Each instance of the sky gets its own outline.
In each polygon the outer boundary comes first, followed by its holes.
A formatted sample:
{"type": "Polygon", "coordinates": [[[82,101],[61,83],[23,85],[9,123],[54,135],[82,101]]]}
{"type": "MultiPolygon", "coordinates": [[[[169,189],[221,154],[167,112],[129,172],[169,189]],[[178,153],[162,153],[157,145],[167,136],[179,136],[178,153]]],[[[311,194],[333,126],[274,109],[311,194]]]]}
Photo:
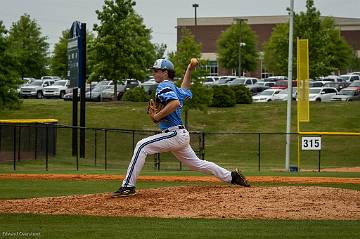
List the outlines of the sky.
{"type": "MultiPolygon", "coordinates": [[[[167,46],[167,52],[176,50],[176,30],[177,18],[189,18],[195,16],[195,10],[193,4],[198,2],[197,17],[227,17],[260,16],[287,15],[286,9],[290,4],[290,0],[136,0],[135,11],[142,17],[147,28],[152,29],[152,42],[157,43],[165,43],[167,46]]],[[[12,24],[20,19],[20,17],[26,13],[40,25],[42,34],[48,37],[48,42],[52,51],[55,43],[58,42],[62,32],[70,27],[72,23],[76,20],[87,24],[87,29],[92,30],[94,23],[98,23],[96,10],[101,10],[105,0],[0,0],[0,19],[8,30],[11,28],[12,24]]],[[[321,13],[321,15],[340,17],[360,18],[360,0],[314,0],[315,6],[321,13]]],[[[304,11],[306,0],[294,0],[294,12],[304,11]]]]}

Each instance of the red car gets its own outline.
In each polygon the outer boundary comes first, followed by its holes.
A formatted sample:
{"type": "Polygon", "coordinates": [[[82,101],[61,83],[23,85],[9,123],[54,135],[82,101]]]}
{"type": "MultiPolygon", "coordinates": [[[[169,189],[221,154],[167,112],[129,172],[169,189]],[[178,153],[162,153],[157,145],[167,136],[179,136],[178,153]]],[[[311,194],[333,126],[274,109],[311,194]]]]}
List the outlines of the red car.
{"type": "MultiPolygon", "coordinates": [[[[280,80],[276,82],[274,86],[273,86],[270,88],[277,89],[287,89],[288,87],[288,80],[280,80]]],[[[297,87],[297,82],[298,81],[294,80],[292,82],[292,87],[297,87]]]]}
{"type": "Polygon", "coordinates": [[[354,87],[358,89],[360,92],[360,81],[354,81],[347,87],[354,87]]]}

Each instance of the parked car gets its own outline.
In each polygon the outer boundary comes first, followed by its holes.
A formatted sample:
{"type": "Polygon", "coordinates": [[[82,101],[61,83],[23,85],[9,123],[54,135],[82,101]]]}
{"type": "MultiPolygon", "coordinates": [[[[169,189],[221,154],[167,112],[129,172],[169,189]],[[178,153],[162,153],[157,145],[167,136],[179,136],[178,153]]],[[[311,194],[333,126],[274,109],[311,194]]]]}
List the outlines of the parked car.
{"type": "Polygon", "coordinates": [[[211,85],[215,84],[216,81],[219,80],[219,77],[213,76],[207,76],[203,82],[203,85],[207,86],[211,86],[211,85]]]}
{"type": "Polygon", "coordinates": [[[63,97],[64,101],[71,101],[73,97],[73,95],[72,91],[68,93],[66,93],[63,97]]]}
{"type": "Polygon", "coordinates": [[[243,85],[247,86],[245,85],[254,85],[258,80],[257,78],[247,77],[239,77],[227,82],[226,84],[229,86],[243,85]]]}
{"type": "Polygon", "coordinates": [[[60,80],[62,79],[58,76],[43,76],[42,75],[41,80],[56,80],[54,81],[59,80],[60,80]]]}
{"type": "Polygon", "coordinates": [[[265,86],[270,87],[274,86],[276,82],[270,81],[257,81],[255,84],[255,86],[265,86]]]}
{"type": "Polygon", "coordinates": [[[246,86],[250,91],[252,95],[253,96],[258,94],[264,91],[265,90],[270,88],[269,86],[259,85],[256,84],[252,85],[248,85],[246,86]]]}
{"type": "Polygon", "coordinates": [[[141,85],[141,82],[135,79],[125,79],[120,82],[120,86],[118,88],[119,91],[118,96],[118,100],[120,100],[125,92],[130,89],[132,89],[141,85]]]}
{"type": "Polygon", "coordinates": [[[324,85],[324,83],[320,81],[314,81],[310,80],[309,83],[309,87],[323,87],[324,85]]]}
{"type": "Polygon", "coordinates": [[[360,91],[356,88],[351,87],[347,87],[347,88],[342,89],[339,93],[331,98],[331,101],[356,101],[360,100],[360,91]]]}
{"type": "Polygon", "coordinates": [[[330,101],[332,97],[336,95],[339,92],[335,89],[337,88],[329,87],[315,87],[309,89],[309,101],[318,101],[316,102],[330,101]]]}
{"type": "Polygon", "coordinates": [[[226,85],[227,83],[228,82],[238,77],[234,76],[221,76],[218,81],[216,81],[214,85],[226,85]]]}
{"type": "Polygon", "coordinates": [[[284,89],[282,90],[277,94],[274,95],[273,98],[274,101],[287,101],[288,93],[288,89],[284,89]]]}
{"type": "MultiPolygon", "coordinates": [[[[101,96],[100,100],[102,101],[107,100],[113,100],[114,90],[114,85],[110,85],[112,86],[108,86],[106,89],[101,92],[101,96]]],[[[117,85],[117,100],[121,100],[120,99],[123,94],[123,92],[124,88],[123,85],[117,85]]]]}
{"type": "MultiPolygon", "coordinates": [[[[139,87],[141,84],[138,80],[134,79],[128,79],[120,81],[119,80],[119,84],[117,86],[117,100],[120,100],[125,92],[130,89],[132,89],[136,87],[139,87]]],[[[111,85],[107,85],[107,87],[102,90],[96,90],[101,94],[95,93],[97,95],[91,98],[95,98],[98,101],[107,100],[111,100],[113,99],[114,91],[114,86],[112,83],[111,85]]],[[[86,94],[90,95],[90,92],[86,94]]]]}
{"type": "Polygon", "coordinates": [[[18,84],[17,91],[20,95],[20,91],[21,87],[28,85],[33,81],[37,79],[33,78],[30,78],[26,77],[19,80],[22,82],[19,86],[18,84]]]}
{"type": "Polygon", "coordinates": [[[20,96],[24,98],[29,97],[35,97],[39,99],[43,98],[43,93],[44,87],[46,87],[52,85],[55,81],[51,79],[52,80],[35,80],[29,84],[24,86],[20,88],[20,96]]]}
{"type": "Polygon", "coordinates": [[[323,85],[323,87],[333,87],[337,89],[339,91],[344,88],[348,87],[350,84],[351,83],[347,82],[343,81],[345,82],[328,82],[323,85]]]}
{"type": "Polygon", "coordinates": [[[96,87],[89,91],[85,93],[85,100],[88,101],[102,101],[102,95],[103,91],[112,87],[114,86],[112,85],[97,85],[96,87]]]}
{"type": "Polygon", "coordinates": [[[338,76],[334,75],[331,75],[324,77],[317,80],[318,81],[322,82],[323,84],[331,82],[344,82],[346,81],[342,78],[338,76]]]}
{"type": "Polygon", "coordinates": [[[254,96],[252,96],[253,102],[269,102],[274,100],[274,95],[278,94],[281,90],[282,89],[268,89],[263,91],[259,94],[254,96]]]}
{"type": "Polygon", "coordinates": [[[65,94],[66,94],[66,90],[67,90],[70,84],[69,80],[57,80],[59,81],[55,81],[55,83],[50,86],[44,87],[44,91],[43,92],[45,98],[56,97],[62,99],[63,99],[65,94]]]}
{"type": "Polygon", "coordinates": [[[150,95],[154,90],[156,90],[157,87],[159,83],[157,83],[154,79],[150,79],[150,80],[143,82],[141,85],[144,89],[146,93],[150,95]]]}
{"type": "MultiPolygon", "coordinates": [[[[69,101],[72,100],[73,96],[73,88],[68,88],[66,89],[66,93],[63,97],[63,98],[65,101],[69,101]]],[[[85,89],[85,93],[91,91],[94,87],[95,89],[96,85],[100,82],[94,81],[91,82],[86,84],[85,89]]],[[[78,100],[80,100],[80,95],[81,91],[79,87],[78,92],[78,100]]]]}
{"type": "Polygon", "coordinates": [[[271,76],[269,77],[264,79],[264,81],[271,82],[275,82],[281,80],[287,80],[287,76],[271,76]]]}
{"type": "MultiPolygon", "coordinates": [[[[270,88],[283,89],[289,88],[288,87],[288,80],[279,80],[277,81],[276,81],[275,85],[270,88]]],[[[292,82],[292,87],[296,87],[297,86],[297,82],[298,81],[294,80],[292,82]]]]}
{"type": "Polygon", "coordinates": [[[354,74],[348,74],[344,75],[341,75],[339,76],[347,82],[351,82],[350,83],[356,80],[360,80],[360,75],[354,74]]]}
{"type": "Polygon", "coordinates": [[[349,86],[350,87],[355,87],[359,89],[360,89],[360,81],[356,81],[352,82],[349,86]]]}

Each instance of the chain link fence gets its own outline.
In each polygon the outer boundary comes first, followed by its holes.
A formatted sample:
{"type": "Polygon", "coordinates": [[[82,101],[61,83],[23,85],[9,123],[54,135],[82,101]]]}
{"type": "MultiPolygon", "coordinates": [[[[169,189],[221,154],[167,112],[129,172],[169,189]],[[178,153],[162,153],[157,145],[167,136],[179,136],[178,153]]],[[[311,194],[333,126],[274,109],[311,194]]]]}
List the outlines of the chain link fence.
{"type": "MultiPolygon", "coordinates": [[[[22,124],[0,124],[0,170],[118,170],[122,172],[126,171],[136,144],[141,139],[160,132],[158,131],[96,128],[85,128],[85,157],[80,157],[78,152],[74,152],[72,145],[72,136],[73,130],[80,131],[80,127],[75,127],[51,124],[26,125],[22,124]]],[[[191,138],[191,145],[200,159],[211,161],[229,169],[238,168],[245,170],[284,170],[285,161],[286,133],[232,133],[210,132],[195,132],[190,132],[191,138]]],[[[321,151],[302,151],[301,156],[301,169],[318,171],[322,168],[351,167],[360,167],[360,136],[334,135],[321,135],[323,145],[321,151]]],[[[170,153],[162,153],[149,156],[146,161],[143,169],[152,170],[188,170],[170,153]]],[[[297,165],[297,150],[298,134],[291,134],[291,154],[290,165],[297,165]]]]}

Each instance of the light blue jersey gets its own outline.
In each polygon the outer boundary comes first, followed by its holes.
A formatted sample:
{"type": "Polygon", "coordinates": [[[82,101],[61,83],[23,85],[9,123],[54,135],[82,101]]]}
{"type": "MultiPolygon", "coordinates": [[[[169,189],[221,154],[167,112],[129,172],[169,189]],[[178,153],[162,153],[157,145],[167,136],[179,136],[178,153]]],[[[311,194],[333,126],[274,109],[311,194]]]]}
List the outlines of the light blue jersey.
{"type": "Polygon", "coordinates": [[[164,130],[170,127],[181,125],[183,125],[181,117],[181,113],[183,105],[185,100],[193,98],[192,97],[192,93],[190,89],[180,88],[177,87],[172,81],[166,80],[159,84],[156,90],[156,101],[161,103],[165,105],[172,100],[179,100],[180,104],[180,106],[172,113],[160,121],[160,130],[164,130]]]}

